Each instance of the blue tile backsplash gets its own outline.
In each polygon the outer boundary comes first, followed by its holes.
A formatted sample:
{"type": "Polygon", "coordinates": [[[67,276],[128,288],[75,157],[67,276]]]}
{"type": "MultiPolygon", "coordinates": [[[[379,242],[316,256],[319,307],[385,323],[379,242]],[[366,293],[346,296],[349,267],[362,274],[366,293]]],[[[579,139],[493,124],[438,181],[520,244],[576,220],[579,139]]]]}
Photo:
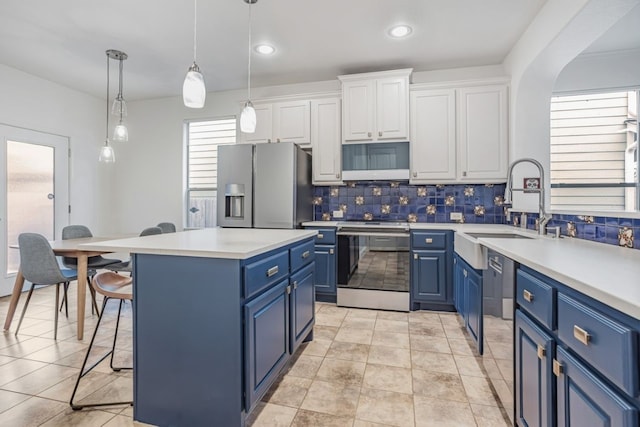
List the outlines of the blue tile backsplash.
{"type": "MultiPolygon", "coordinates": [[[[443,223],[454,222],[449,219],[451,211],[463,213],[464,223],[507,224],[502,203],[506,184],[440,185],[427,185],[419,186],[395,182],[353,182],[343,186],[335,187],[319,186],[314,188],[314,219],[318,221],[325,220],[334,220],[332,211],[343,210],[344,216],[338,220],[404,221],[426,223],[443,223]]],[[[634,236],[640,236],[640,219],[631,219],[627,218],[555,214],[547,225],[551,227],[560,226],[562,236],[578,238],[631,248],[640,248],[640,244],[634,241],[634,236]]],[[[527,214],[527,229],[537,229],[537,214],[527,214]]],[[[521,217],[517,212],[511,214],[512,223],[521,217]]]]}

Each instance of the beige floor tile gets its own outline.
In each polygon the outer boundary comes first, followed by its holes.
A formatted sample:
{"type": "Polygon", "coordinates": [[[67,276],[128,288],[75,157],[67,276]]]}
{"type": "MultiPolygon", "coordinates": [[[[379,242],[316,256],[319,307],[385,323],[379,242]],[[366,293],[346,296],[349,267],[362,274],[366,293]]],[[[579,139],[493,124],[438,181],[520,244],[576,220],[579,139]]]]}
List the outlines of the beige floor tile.
{"type": "Polygon", "coordinates": [[[330,340],[334,339],[338,331],[338,327],[318,325],[316,324],[314,327],[314,339],[330,340]]]}
{"type": "Polygon", "coordinates": [[[463,321],[461,317],[458,313],[453,312],[451,313],[440,313],[439,316],[442,323],[446,328],[447,325],[454,326],[461,326],[463,325],[463,321]]]}
{"type": "Polygon", "coordinates": [[[430,324],[436,326],[442,326],[442,321],[441,323],[440,317],[437,313],[428,311],[414,311],[409,314],[408,319],[409,323],[415,323],[430,324]]]}
{"type": "Polygon", "coordinates": [[[396,320],[399,321],[408,321],[408,315],[407,313],[392,311],[378,311],[377,318],[378,319],[396,320]]]}
{"type": "Polygon", "coordinates": [[[14,359],[16,360],[0,366],[0,386],[4,385],[45,366],[45,363],[23,359],[14,359]]]}
{"type": "Polygon", "coordinates": [[[493,379],[492,384],[499,398],[501,405],[507,408],[513,408],[514,397],[513,392],[513,387],[505,381],[500,379],[493,379]]]}
{"type": "Polygon", "coordinates": [[[408,321],[392,320],[387,319],[383,319],[377,318],[375,325],[375,331],[381,331],[399,333],[408,333],[408,321]]]}
{"type": "Polygon", "coordinates": [[[453,355],[460,374],[463,375],[485,377],[485,373],[481,357],[468,356],[458,355],[453,355]]]}
{"type": "Polygon", "coordinates": [[[502,376],[502,378],[508,381],[512,381],[513,375],[513,359],[494,359],[502,376]]]}
{"type": "Polygon", "coordinates": [[[481,363],[484,370],[483,373],[486,377],[490,378],[503,379],[502,373],[497,365],[495,361],[500,359],[494,359],[490,357],[478,357],[481,363]]]}
{"type": "Polygon", "coordinates": [[[335,340],[336,341],[346,342],[371,345],[372,337],[374,333],[372,329],[357,329],[342,327],[344,328],[340,328],[336,335],[335,340]]]}
{"type": "Polygon", "coordinates": [[[409,333],[399,333],[378,331],[374,331],[371,345],[399,348],[410,349],[409,333]]]}
{"type": "Polygon", "coordinates": [[[298,411],[291,425],[293,427],[307,427],[311,426],[334,427],[352,427],[353,423],[353,418],[341,416],[338,416],[303,410],[298,410],[298,411]]]}
{"type": "Polygon", "coordinates": [[[300,409],[339,416],[345,416],[351,418],[355,416],[360,391],[360,387],[334,383],[330,383],[325,381],[315,380],[310,386],[305,398],[300,407],[300,409]]]}
{"type": "Polygon", "coordinates": [[[276,404],[298,408],[305,398],[307,392],[312,382],[312,379],[296,377],[285,375],[278,383],[273,385],[267,392],[262,400],[266,402],[276,404]]]}
{"type": "MultiPolygon", "coordinates": [[[[107,402],[125,402],[133,400],[133,384],[132,377],[120,377],[120,376],[113,381],[108,383],[104,386],[96,391],[77,401],[80,404],[87,404],[107,402]]],[[[127,403],[120,405],[114,405],[118,412],[126,407],[127,403]]]]}
{"type": "Polygon", "coordinates": [[[411,352],[412,365],[414,369],[418,369],[437,372],[453,374],[457,375],[458,373],[457,367],[453,355],[444,353],[430,352],[424,352],[413,350],[411,352]]]}
{"type": "Polygon", "coordinates": [[[443,327],[446,337],[450,339],[458,339],[463,340],[467,339],[468,333],[464,326],[450,325],[446,325],[443,327]]]}
{"type": "Polygon", "coordinates": [[[70,341],[61,341],[56,343],[43,349],[29,354],[25,358],[49,363],[53,363],[69,355],[79,351],[86,351],[87,346],[84,344],[77,341],[75,343],[70,341]]]}
{"type": "Polygon", "coordinates": [[[17,359],[12,357],[6,356],[1,356],[0,354],[0,366],[11,362],[16,360],[17,359]]]}
{"type": "Polygon", "coordinates": [[[142,423],[138,423],[134,422],[132,418],[127,416],[119,415],[113,415],[113,418],[103,425],[103,427],[132,427],[138,425],[143,425],[142,423]]]}
{"type": "Polygon", "coordinates": [[[465,391],[470,403],[493,406],[498,406],[498,405],[487,379],[479,377],[465,376],[461,375],[460,377],[464,386],[465,391]]]}
{"type": "Polygon", "coordinates": [[[351,309],[344,307],[339,307],[334,304],[325,304],[321,311],[324,314],[328,314],[332,315],[345,317],[349,312],[351,309]]]}
{"type": "Polygon", "coordinates": [[[374,329],[376,322],[376,318],[362,318],[356,317],[346,316],[342,324],[341,328],[360,329],[365,329],[370,330],[374,329]]]}
{"type": "Polygon", "coordinates": [[[412,394],[412,378],[411,369],[381,365],[367,364],[364,376],[363,387],[371,389],[391,391],[399,393],[412,394]]]}
{"type": "Polygon", "coordinates": [[[471,408],[476,420],[478,427],[510,427],[511,425],[507,412],[512,410],[506,410],[503,408],[475,404],[471,404],[471,408]]]}
{"type": "Polygon", "coordinates": [[[45,338],[36,337],[32,337],[32,338],[21,341],[13,345],[0,350],[0,354],[2,355],[20,358],[24,357],[30,354],[43,349],[51,346],[56,343],[54,340],[45,338]]]}
{"type": "Polygon", "coordinates": [[[470,427],[476,425],[474,416],[468,403],[447,401],[430,398],[418,395],[414,395],[414,399],[416,427],[470,427]]]}
{"type": "Polygon", "coordinates": [[[370,346],[366,344],[359,344],[348,342],[334,341],[327,352],[326,358],[356,361],[361,362],[366,362],[370,351],[370,346]]]}
{"type": "Polygon", "coordinates": [[[353,424],[353,427],[383,427],[390,426],[387,424],[375,423],[373,422],[360,420],[356,419],[353,424]]]}
{"type": "Polygon", "coordinates": [[[0,390],[0,413],[5,411],[14,406],[28,399],[30,396],[18,393],[2,390],[0,390]]]}
{"type": "Polygon", "coordinates": [[[421,335],[442,337],[446,337],[443,327],[439,324],[409,322],[409,330],[410,334],[421,335]]]}
{"type": "Polygon", "coordinates": [[[316,313],[315,320],[316,325],[327,326],[340,327],[344,319],[345,315],[328,314],[323,311],[319,311],[321,312],[316,313]]]}
{"type": "Polygon", "coordinates": [[[324,358],[312,356],[300,355],[294,362],[290,367],[286,374],[290,376],[313,379],[315,377],[318,370],[324,358]]]}
{"type": "Polygon", "coordinates": [[[368,364],[375,364],[407,368],[412,368],[411,357],[411,352],[407,349],[378,346],[371,346],[369,352],[369,356],[367,360],[368,364]]]}
{"type": "Polygon", "coordinates": [[[366,364],[362,362],[357,362],[325,358],[317,373],[317,379],[338,384],[360,386],[362,382],[366,364]]]}
{"type": "Polygon", "coordinates": [[[284,406],[260,402],[251,413],[247,422],[247,426],[256,427],[289,427],[291,424],[296,414],[297,409],[284,406]]]}
{"type": "Polygon", "coordinates": [[[68,407],[67,409],[53,418],[41,425],[41,427],[48,427],[97,426],[101,426],[109,421],[116,416],[115,414],[99,410],[89,410],[75,411],[68,407]]]}
{"type": "Polygon", "coordinates": [[[451,349],[449,343],[447,339],[442,337],[421,335],[411,335],[410,339],[411,345],[411,349],[413,350],[430,352],[451,353],[451,349]]]}
{"type": "Polygon", "coordinates": [[[375,310],[363,309],[359,309],[350,308],[348,311],[346,318],[352,317],[361,318],[376,319],[378,313],[379,312],[375,310]]]}
{"type": "Polygon", "coordinates": [[[462,355],[474,356],[478,355],[477,352],[473,346],[474,344],[470,341],[466,339],[448,339],[449,346],[453,354],[462,355]]]}
{"type": "Polygon", "coordinates": [[[394,426],[405,427],[414,425],[414,408],[412,395],[379,390],[374,390],[362,388],[356,414],[356,419],[394,426]]]}
{"type": "Polygon", "coordinates": [[[16,426],[25,427],[38,426],[62,412],[68,408],[68,404],[36,397],[30,397],[30,398],[0,414],[0,425],[5,426],[16,426]]]}
{"type": "Polygon", "coordinates": [[[331,340],[320,339],[315,337],[314,340],[306,343],[303,343],[300,350],[302,354],[309,356],[313,356],[324,357],[330,346],[332,342],[331,340]]]}
{"type": "Polygon", "coordinates": [[[412,373],[413,377],[413,391],[415,395],[420,395],[432,398],[444,400],[450,400],[460,402],[469,402],[459,375],[439,372],[426,371],[413,369],[412,373]]]}
{"type": "MultiPolygon", "coordinates": [[[[82,378],[76,396],[76,402],[93,393],[118,378],[118,375],[112,374],[107,374],[93,371],[82,378]]],[[[70,399],[77,378],[76,374],[62,381],[43,391],[38,394],[39,397],[66,402],[70,399]]]]}
{"type": "Polygon", "coordinates": [[[3,389],[26,394],[35,395],[68,378],[77,376],[78,369],[51,364],[43,367],[2,386],[3,389]]]}
{"type": "Polygon", "coordinates": [[[489,344],[492,354],[495,359],[513,359],[513,348],[511,343],[506,343],[490,342],[489,344]]]}

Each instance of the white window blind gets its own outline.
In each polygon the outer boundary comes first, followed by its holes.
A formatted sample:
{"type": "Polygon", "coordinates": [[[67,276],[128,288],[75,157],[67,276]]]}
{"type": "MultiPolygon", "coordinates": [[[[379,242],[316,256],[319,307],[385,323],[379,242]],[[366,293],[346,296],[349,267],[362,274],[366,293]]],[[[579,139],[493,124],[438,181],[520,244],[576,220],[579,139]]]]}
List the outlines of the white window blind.
{"type": "Polygon", "coordinates": [[[637,158],[631,149],[634,142],[634,133],[626,131],[629,120],[633,121],[636,104],[635,92],[626,92],[604,93],[553,97],[551,101],[550,155],[551,205],[555,209],[590,211],[615,210],[635,209],[635,189],[624,185],[634,185],[638,179],[634,172],[637,158]]]}
{"type": "Polygon", "coordinates": [[[199,228],[216,226],[216,201],[217,179],[217,146],[224,144],[234,144],[236,140],[236,118],[222,118],[213,120],[193,121],[187,123],[187,154],[188,158],[187,171],[187,227],[199,228]]]}

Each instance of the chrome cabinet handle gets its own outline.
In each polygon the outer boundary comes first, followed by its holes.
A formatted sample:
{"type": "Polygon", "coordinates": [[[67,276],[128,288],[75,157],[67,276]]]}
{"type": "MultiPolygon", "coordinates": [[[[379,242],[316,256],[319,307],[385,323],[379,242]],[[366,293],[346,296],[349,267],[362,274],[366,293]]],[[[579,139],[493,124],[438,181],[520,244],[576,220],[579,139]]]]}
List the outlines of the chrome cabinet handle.
{"type": "Polygon", "coordinates": [[[271,143],[272,142],[270,138],[268,139],[268,143],[271,143]]]}
{"type": "Polygon", "coordinates": [[[336,178],[340,178],[340,174],[338,173],[336,173],[336,178]]]}
{"type": "Polygon", "coordinates": [[[293,283],[293,288],[294,290],[298,288],[298,283],[299,282],[295,281],[293,283]]]}
{"type": "Polygon", "coordinates": [[[534,294],[529,291],[525,289],[523,292],[523,296],[526,301],[531,303],[534,299],[534,294]]]}
{"type": "Polygon", "coordinates": [[[431,238],[426,238],[425,241],[425,243],[429,244],[433,243],[433,239],[431,238]]]}
{"type": "Polygon", "coordinates": [[[322,233],[318,233],[317,236],[318,239],[323,239],[323,237],[324,237],[322,233]]]}
{"type": "Polygon", "coordinates": [[[286,292],[288,295],[291,294],[291,286],[287,286],[286,288],[286,292]]]}
{"type": "Polygon", "coordinates": [[[330,249],[329,252],[329,254],[334,254],[334,249],[330,249]]]}
{"type": "Polygon", "coordinates": [[[302,255],[301,257],[304,259],[306,259],[308,256],[309,258],[310,252],[311,251],[305,251],[302,255]]]}
{"type": "Polygon", "coordinates": [[[379,137],[382,137],[383,133],[382,131],[379,131],[378,134],[379,137]]]}
{"type": "Polygon", "coordinates": [[[573,330],[573,334],[575,338],[583,344],[588,346],[591,339],[591,335],[585,330],[576,325],[574,325],[573,330]]]}
{"type": "Polygon", "coordinates": [[[274,267],[269,268],[266,272],[267,277],[271,277],[279,272],[279,268],[278,266],[274,266],[274,267]]]}
{"type": "Polygon", "coordinates": [[[465,171],[463,171],[462,174],[463,177],[466,177],[467,176],[467,172],[465,171]]]}
{"type": "Polygon", "coordinates": [[[546,350],[543,345],[538,344],[537,351],[537,355],[539,359],[543,359],[546,355],[546,350]]]}
{"type": "Polygon", "coordinates": [[[280,143],[281,142],[279,137],[278,139],[277,137],[277,143],[280,143]]]}
{"type": "Polygon", "coordinates": [[[370,132],[368,132],[368,137],[371,137],[372,135],[372,133],[370,132]]]}
{"type": "Polygon", "coordinates": [[[464,277],[467,277],[468,274],[466,270],[463,270],[463,273],[464,277]]]}
{"type": "Polygon", "coordinates": [[[556,377],[558,377],[564,372],[564,368],[562,364],[556,360],[554,358],[553,363],[553,372],[556,377]]]}
{"type": "Polygon", "coordinates": [[[417,260],[419,257],[417,253],[414,253],[414,254],[413,258],[417,260]]]}
{"type": "Polygon", "coordinates": [[[413,177],[417,177],[417,172],[413,172],[413,177]]]}

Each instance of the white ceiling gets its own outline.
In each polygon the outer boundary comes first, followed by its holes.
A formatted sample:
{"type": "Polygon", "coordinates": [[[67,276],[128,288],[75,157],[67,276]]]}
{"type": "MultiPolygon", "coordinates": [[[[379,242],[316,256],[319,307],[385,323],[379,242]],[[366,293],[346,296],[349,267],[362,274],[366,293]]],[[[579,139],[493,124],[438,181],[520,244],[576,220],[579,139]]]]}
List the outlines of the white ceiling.
{"type": "MultiPolygon", "coordinates": [[[[410,67],[416,71],[500,64],[545,2],[541,0],[261,0],[253,6],[253,43],[268,42],[277,48],[276,53],[269,57],[252,54],[252,86],[258,86],[330,80],[341,74],[410,67]],[[406,23],[413,27],[413,34],[405,40],[393,40],[386,33],[396,23],[406,23]]],[[[109,1],[67,0],[0,0],[0,62],[17,69],[104,98],[106,67],[105,49],[124,50],[130,57],[124,64],[124,96],[129,100],[180,95],[184,75],[193,59],[193,0],[113,0],[109,1]]],[[[205,76],[208,91],[245,88],[247,75],[248,5],[242,0],[198,0],[198,63],[205,76]]],[[[113,83],[117,64],[112,61],[113,83]]]]}

